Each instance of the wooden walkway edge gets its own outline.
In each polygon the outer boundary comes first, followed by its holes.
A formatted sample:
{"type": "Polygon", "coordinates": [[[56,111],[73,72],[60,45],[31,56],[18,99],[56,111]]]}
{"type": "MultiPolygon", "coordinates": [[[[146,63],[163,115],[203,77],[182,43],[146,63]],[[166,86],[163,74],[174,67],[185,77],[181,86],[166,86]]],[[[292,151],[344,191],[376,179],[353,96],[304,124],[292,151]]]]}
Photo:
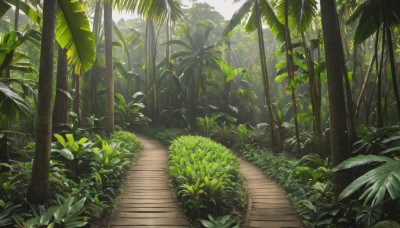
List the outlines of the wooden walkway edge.
{"type": "Polygon", "coordinates": [[[284,191],[273,181],[266,176],[263,171],[249,162],[239,158],[240,166],[240,171],[247,181],[250,195],[248,209],[245,222],[244,227],[270,228],[295,227],[303,227],[303,225],[295,210],[289,201],[284,191]]]}
{"type": "Polygon", "coordinates": [[[138,136],[142,143],[144,148],[135,166],[130,172],[125,188],[118,205],[118,208],[114,217],[110,224],[111,227],[154,227],[159,228],[164,227],[168,228],[177,227],[190,227],[185,217],[181,212],[180,208],[170,190],[168,182],[167,166],[168,154],[167,149],[159,142],[143,136],[138,136]]]}

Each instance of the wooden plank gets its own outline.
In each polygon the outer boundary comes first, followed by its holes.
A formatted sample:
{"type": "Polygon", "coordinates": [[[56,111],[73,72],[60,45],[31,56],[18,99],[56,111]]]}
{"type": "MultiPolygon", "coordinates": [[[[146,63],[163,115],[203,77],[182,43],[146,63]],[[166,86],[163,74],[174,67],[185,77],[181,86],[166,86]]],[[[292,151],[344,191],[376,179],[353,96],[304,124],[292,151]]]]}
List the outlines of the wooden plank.
{"type": "Polygon", "coordinates": [[[187,221],[184,219],[180,219],[160,218],[155,218],[157,219],[149,218],[138,218],[140,219],[134,218],[121,218],[117,220],[112,222],[111,225],[123,225],[136,226],[140,225],[144,226],[163,225],[163,226],[168,225],[186,225],[187,221]]]}
{"type": "Polygon", "coordinates": [[[248,162],[240,159],[240,170],[243,176],[247,179],[248,187],[250,194],[249,205],[244,226],[245,227],[275,228],[276,227],[303,227],[303,225],[297,214],[287,197],[285,192],[273,181],[266,176],[260,169],[248,162]]]}
{"type": "Polygon", "coordinates": [[[111,223],[111,227],[137,227],[135,228],[146,227],[170,228],[177,227],[188,227],[189,225],[181,211],[176,200],[171,192],[169,188],[167,169],[168,153],[165,147],[156,141],[141,137],[144,148],[134,168],[129,173],[128,179],[125,185],[124,193],[121,196],[115,216],[111,223]]]}

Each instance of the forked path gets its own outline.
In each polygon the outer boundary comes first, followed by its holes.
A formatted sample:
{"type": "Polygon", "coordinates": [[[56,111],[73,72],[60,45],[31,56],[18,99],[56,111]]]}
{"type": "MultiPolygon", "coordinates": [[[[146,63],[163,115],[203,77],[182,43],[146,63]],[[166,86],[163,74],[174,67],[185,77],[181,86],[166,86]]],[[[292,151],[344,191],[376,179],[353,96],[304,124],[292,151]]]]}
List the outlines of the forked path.
{"type": "Polygon", "coordinates": [[[165,227],[169,228],[176,227],[187,227],[189,226],[176,201],[170,190],[168,182],[167,165],[168,154],[166,148],[162,144],[155,140],[139,136],[144,148],[134,168],[130,172],[125,188],[124,192],[119,202],[117,211],[111,223],[111,227],[154,227],[158,228],[165,227]]]}
{"type": "Polygon", "coordinates": [[[247,181],[250,194],[249,205],[246,217],[245,227],[275,228],[290,227],[303,227],[302,223],[293,207],[289,201],[284,191],[274,182],[265,175],[262,170],[253,165],[249,162],[239,158],[240,164],[240,171],[247,181]]]}

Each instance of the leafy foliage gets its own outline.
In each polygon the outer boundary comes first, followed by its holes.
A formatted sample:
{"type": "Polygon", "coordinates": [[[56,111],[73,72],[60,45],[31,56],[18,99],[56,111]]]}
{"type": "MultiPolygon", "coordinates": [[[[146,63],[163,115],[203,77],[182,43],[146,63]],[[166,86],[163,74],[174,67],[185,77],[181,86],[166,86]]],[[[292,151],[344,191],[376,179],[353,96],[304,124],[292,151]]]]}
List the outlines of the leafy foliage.
{"type": "Polygon", "coordinates": [[[109,141],[104,140],[100,136],[96,136],[93,141],[87,138],[76,140],[71,133],[65,136],[55,135],[56,141],[52,146],[53,150],[49,176],[51,196],[45,206],[33,206],[29,207],[24,199],[27,189],[32,166],[31,162],[15,162],[11,165],[5,164],[0,164],[8,167],[9,171],[0,173],[0,225],[16,224],[21,227],[38,227],[42,226],[55,227],[84,227],[89,221],[101,224],[112,216],[113,207],[116,203],[117,196],[120,192],[120,188],[123,178],[136,159],[142,147],[139,140],[133,134],[128,132],[119,131],[114,133],[109,141]]]}
{"type": "Polygon", "coordinates": [[[174,140],[170,147],[169,170],[170,179],[177,198],[186,214],[192,222],[205,217],[209,214],[219,216],[226,214],[231,214],[236,211],[244,211],[246,200],[242,193],[243,189],[242,182],[239,174],[237,158],[221,145],[214,142],[209,139],[198,136],[183,136],[174,140]]]}
{"type": "Polygon", "coordinates": [[[56,39],[60,46],[67,49],[67,55],[69,63],[75,65],[75,71],[77,74],[88,71],[92,66],[96,57],[96,51],[93,33],[91,32],[89,20],[86,14],[84,5],[74,0],[72,1],[58,1],[58,5],[56,29],[57,30],[56,39]]]}
{"type": "Polygon", "coordinates": [[[234,225],[235,223],[235,221],[231,219],[232,218],[228,215],[223,216],[216,218],[215,218],[210,215],[208,215],[208,220],[200,220],[203,226],[207,228],[238,228],[238,225],[234,225]]]}
{"type": "Polygon", "coordinates": [[[334,204],[333,187],[331,180],[332,171],[328,160],[324,161],[317,155],[312,154],[304,157],[297,161],[291,159],[284,154],[277,156],[266,150],[256,149],[250,146],[245,146],[241,151],[244,157],[252,162],[265,171],[267,175],[275,179],[286,191],[306,226],[315,227],[324,227],[333,224],[347,224],[347,220],[343,219],[343,215],[341,211],[336,209],[334,204]]]}

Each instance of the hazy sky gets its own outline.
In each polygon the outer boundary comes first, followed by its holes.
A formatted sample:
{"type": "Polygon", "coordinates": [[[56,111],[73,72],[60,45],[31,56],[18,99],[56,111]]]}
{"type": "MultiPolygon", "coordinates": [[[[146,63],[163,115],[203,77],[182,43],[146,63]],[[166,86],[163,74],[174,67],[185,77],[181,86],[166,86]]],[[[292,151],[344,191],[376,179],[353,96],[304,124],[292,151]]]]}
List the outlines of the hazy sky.
{"type": "MultiPolygon", "coordinates": [[[[240,7],[241,3],[239,3],[233,4],[233,0],[196,0],[196,2],[205,2],[214,7],[221,15],[225,17],[226,20],[230,19],[234,12],[240,7]]],[[[117,21],[122,18],[129,19],[134,17],[130,14],[124,13],[119,13],[116,11],[113,15],[114,20],[117,21]]],[[[182,3],[187,6],[190,6],[193,1],[194,0],[182,0],[182,3]]]]}

